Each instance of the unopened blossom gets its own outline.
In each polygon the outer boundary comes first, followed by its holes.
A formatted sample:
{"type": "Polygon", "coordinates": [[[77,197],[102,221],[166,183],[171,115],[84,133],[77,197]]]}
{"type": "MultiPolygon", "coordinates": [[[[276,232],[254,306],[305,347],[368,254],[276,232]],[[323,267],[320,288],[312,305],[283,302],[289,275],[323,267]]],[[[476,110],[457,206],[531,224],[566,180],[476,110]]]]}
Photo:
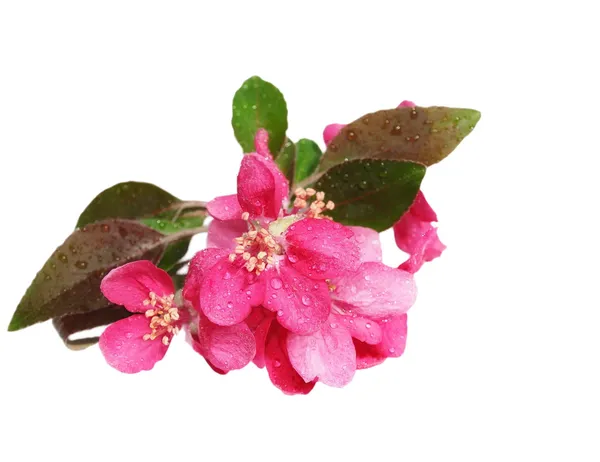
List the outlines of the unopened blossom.
{"type": "Polygon", "coordinates": [[[186,318],[187,313],[179,308],[175,302],[175,290],[170,276],[164,271],[158,268],[149,261],[142,260],[126,264],[113,270],[102,280],[101,291],[108,300],[117,305],[121,305],[134,314],[108,326],[100,337],[99,346],[109,365],[124,373],[134,373],[152,369],[154,365],[164,357],[174,335],[178,332],[186,318]]]}
{"type": "MultiPolygon", "coordinates": [[[[420,269],[422,264],[440,256],[446,246],[439,240],[437,229],[431,223],[437,221],[437,216],[424,197],[423,193],[419,191],[411,208],[393,226],[396,242],[399,248],[409,254],[409,258],[398,267],[409,272],[414,273],[420,269]]],[[[346,126],[341,124],[330,124],[324,129],[323,136],[326,145],[346,126]]],[[[405,100],[397,107],[416,107],[415,103],[405,100]]]]}

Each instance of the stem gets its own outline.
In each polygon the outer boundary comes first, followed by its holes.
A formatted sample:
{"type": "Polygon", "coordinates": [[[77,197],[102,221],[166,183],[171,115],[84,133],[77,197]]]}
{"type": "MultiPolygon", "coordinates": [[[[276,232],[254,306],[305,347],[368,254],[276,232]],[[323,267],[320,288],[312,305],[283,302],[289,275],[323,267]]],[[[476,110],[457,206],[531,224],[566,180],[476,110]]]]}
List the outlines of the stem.
{"type": "Polygon", "coordinates": [[[194,236],[194,235],[209,231],[207,226],[200,227],[188,229],[175,233],[166,236],[162,243],[166,245],[173,243],[186,238],[194,236]]]}

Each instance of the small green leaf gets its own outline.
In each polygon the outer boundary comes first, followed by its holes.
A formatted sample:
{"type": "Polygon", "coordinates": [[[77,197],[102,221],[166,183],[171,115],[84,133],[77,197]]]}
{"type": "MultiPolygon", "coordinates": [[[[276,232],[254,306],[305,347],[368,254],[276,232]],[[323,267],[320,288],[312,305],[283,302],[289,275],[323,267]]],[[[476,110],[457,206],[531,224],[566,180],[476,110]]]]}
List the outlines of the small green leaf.
{"type": "Polygon", "coordinates": [[[157,215],[164,209],[180,201],[174,196],[159,187],[149,183],[135,182],[123,182],[115,185],[103,191],[95,197],[81,214],[77,223],[77,228],[109,218],[133,219],[157,215]]]}
{"type": "MultiPolygon", "coordinates": [[[[197,228],[203,225],[205,218],[201,216],[193,217],[179,217],[174,221],[167,216],[163,218],[149,218],[141,219],[140,221],[151,228],[159,231],[164,234],[172,234],[187,229],[197,228]]],[[[184,257],[188,250],[191,239],[185,239],[168,246],[164,253],[158,266],[168,272],[180,259],[184,257]]]]}
{"type": "Polygon", "coordinates": [[[368,227],[380,232],[391,227],[412,204],[417,194],[426,170],[424,166],[412,162],[388,160],[372,160],[366,159],[346,162],[335,166],[329,170],[317,180],[313,187],[318,191],[324,191],[327,200],[332,200],[335,204],[335,208],[327,214],[342,224],[368,227]]]}
{"type": "Polygon", "coordinates": [[[440,161],[452,152],[456,147],[473,129],[480,118],[480,112],[470,109],[459,109],[443,107],[406,107],[380,111],[366,115],[344,127],[330,143],[321,160],[319,171],[325,171],[329,168],[344,161],[363,158],[405,160],[419,163],[428,166],[440,161]]]}
{"type": "Polygon", "coordinates": [[[67,239],[51,256],[37,275],[21,300],[9,325],[9,331],[21,329],[42,321],[71,314],[90,312],[107,306],[108,302],[100,291],[100,281],[111,270],[130,261],[146,259],[155,262],[159,260],[165,248],[173,239],[158,232],[138,222],[125,220],[105,220],[84,227],[73,232],[67,239]]]}
{"type": "Polygon", "coordinates": [[[255,76],[245,81],[241,87],[235,94],[233,100],[233,111],[232,124],[236,138],[246,154],[254,151],[254,137],[259,128],[265,128],[269,134],[269,146],[271,153],[278,154],[284,143],[286,131],[288,127],[286,102],[281,92],[272,84],[263,80],[259,77],[255,76]]]}
{"type": "Polygon", "coordinates": [[[286,138],[284,145],[279,154],[275,160],[276,164],[286,177],[290,183],[292,182],[294,173],[295,161],[296,147],[293,142],[286,138]]]}
{"type": "Polygon", "coordinates": [[[322,155],[322,152],[319,146],[313,141],[309,139],[300,139],[296,144],[296,163],[294,177],[294,184],[297,184],[313,174],[317,168],[322,155]]]}

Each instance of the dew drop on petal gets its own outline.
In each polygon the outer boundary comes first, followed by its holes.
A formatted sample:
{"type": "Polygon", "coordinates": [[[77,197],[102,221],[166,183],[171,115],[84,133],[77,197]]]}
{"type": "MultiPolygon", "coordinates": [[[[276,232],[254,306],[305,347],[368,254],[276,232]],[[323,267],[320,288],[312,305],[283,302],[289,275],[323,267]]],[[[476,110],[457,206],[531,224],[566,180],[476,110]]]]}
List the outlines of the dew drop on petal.
{"type": "Polygon", "coordinates": [[[282,314],[284,314],[282,310],[278,310],[277,312],[277,316],[281,316],[280,317],[284,315],[282,314]]]}
{"type": "Polygon", "coordinates": [[[276,278],[271,279],[270,284],[273,289],[277,290],[281,288],[283,284],[282,285],[282,281],[280,278],[276,277],[276,278]]]}
{"type": "Polygon", "coordinates": [[[390,349],[389,347],[389,352],[392,353],[396,352],[395,351],[395,348],[391,347],[390,349]]]}
{"type": "Polygon", "coordinates": [[[279,368],[281,365],[280,361],[276,361],[278,360],[274,361],[274,366],[277,368],[279,368]]]}
{"type": "Polygon", "coordinates": [[[306,306],[308,306],[312,304],[311,298],[306,295],[303,295],[301,298],[302,304],[306,306]]]}
{"type": "Polygon", "coordinates": [[[370,323],[366,323],[365,326],[367,329],[371,328],[371,324],[370,323]]]}
{"type": "Polygon", "coordinates": [[[232,307],[233,309],[233,304],[232,302],[228,302],[227,305],[227,307],[231,309],[232,307]]]}
{"type": "Polygon", "coordinates": [[[298,257],[294,254],[287,254],[288,258],[291,263],[296,263],[298,261],[298,257]]]}

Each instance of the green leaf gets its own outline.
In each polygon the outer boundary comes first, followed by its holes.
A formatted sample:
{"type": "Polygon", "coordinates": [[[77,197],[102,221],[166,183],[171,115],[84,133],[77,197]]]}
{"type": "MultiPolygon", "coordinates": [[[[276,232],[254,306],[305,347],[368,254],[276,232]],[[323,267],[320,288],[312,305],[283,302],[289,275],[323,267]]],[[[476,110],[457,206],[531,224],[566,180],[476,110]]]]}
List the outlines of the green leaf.
{"type": "Polygon", "coordinates": [[[380,232],[391,227],[412,204],[417,194],[426,170],[424,166],[412,162],[388,160],[372,160],[366,159],[346,162],[335,166],[329,170],[317,180],[313,187],[318,191],[324,191],[326,200],[332,200],[335,204],[334,210],[327,212],[334,220],[343,224],[368,227],[380,232]]]}
{"type": "Polygon", "coordinates": [[[233,111],[232,124],[236,138],[242,147],[245,153],[254,152],[254,137],[259,128],[265,128],[269,134],[269,146],[271,153],[278,154],[283,145],[286,131],[288,127],[286,102],[281,92],[272,84],[263,80],[259,77],[255,76],[245,81],[241,87],[235,94],[233,100],[233,111]]]}
{"type": "Polygon", "coordinates": [[[297,184],[313,174],[317,168],[322,155],[322,152],[319,146],[313,141],[309,139],[300,139],[296,144],[296,157],[294,179],[294,184],[297,184]]]}
{"type": "MultiPolygon", "coordinates": [[[[169,234],[188,227],[200,226],[203,223],[186,226],[184,219],[178,219],[176,223],[170,223],[169,219],[175,215],[177,211],[164,212],[166,208],[172,207],[181,201],[166,191],[153,184],[140,182],[123,182],[115,185],[103,191],[94,198],[81,215],[76,226],[80,227],[109,218],[139,219],[146,217],[155,217],[140,220],[149,226],[165,234],[169,234]]],[[[189,247],[190,239],[172,244],[165,252],[163,258],[158,266],[167,271],[175,263],[185,255],[189,247]]]]}
{"type": "Polygon", "coordinates": [[[379,111],[366,115],[344,127],[330,143],[320,163],[319,171],[324,171],[344,161],[363,158],[405,160],[419,163],[428,166],[439,162],[451,153],[456,147],[473,129],[480,118],[480,112],[470,109],[459,109],[443,107],[410,107],[379,111]]]}
{"type": "Polygon", "coordinates": [[[135,182],[123,182],[115,185],[103,191],[95,197],[81,214],[77,223],[77,228],[109,218],[133,219],[153,216],[159,214],[166,208],[181,201],[174,196],[159,187],[149,183],[135,182]]]}
{"type": "Polygon", "coordinates": [[[73,232],[67,239],[51,256],[37,275],[21,300],[9,325],[9,331],[14,331],[51,318],[72,314],[90,312],[107,306],[108,302],[100,292],[100,281],[111,270],[130,261],[145,259],[155,262],[159,260],[167,244],[175,240],[170,236],[166,236],[138,222],[125,220],[105,220],[84,227],[73,232]]]}
{"type": "Polygon", "coordinates": [[[284,145],[279,154],[276,158],[275,161],[280,170],[282,171],[290,183],[292,183],[294,172],[296,152],[296,147],[293,142],[286,138],[284,145]]]}

